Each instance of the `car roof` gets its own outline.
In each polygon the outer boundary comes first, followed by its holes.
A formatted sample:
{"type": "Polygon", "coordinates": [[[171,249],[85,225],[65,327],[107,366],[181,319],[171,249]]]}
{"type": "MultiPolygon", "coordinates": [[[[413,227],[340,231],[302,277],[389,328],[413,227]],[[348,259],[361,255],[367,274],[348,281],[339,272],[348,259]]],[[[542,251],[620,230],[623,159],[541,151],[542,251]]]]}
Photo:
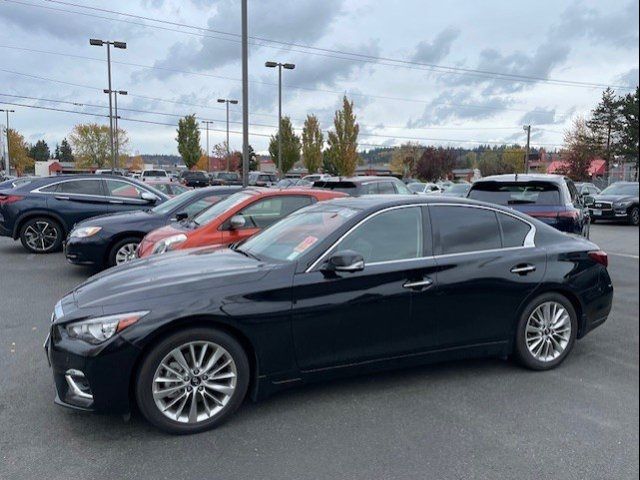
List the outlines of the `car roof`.
{"type": "Polygon", "coordinates": [[[339,197],[347,197],[347,193],[329,191],[321,189],[305,188],[273,188],[252,186],[244,189],[243,192],[251,193],[257,196],[264,196],[299,195],[321,197],[326,196],[338,198],[339,197]]]}
{"type": "Polygon", "coordinates": [[[504,174],[502,175],[497,175],[485,177],[476,181],[475,183],[488,182],[507,182],[511,183],[518,182],[528,182],[543,181],[555,183],[563,183],[566,181],[566,177],[562,175],[550,174],[504,174]]]}
{"type": "Polygon", "coordinates": [[[396,178],[391,176],[356,176],[354,177],[332,177],[322,180],[323,183],[340,182],[350,182],[355,184],[360,183],[366,183],[370,182],[391,180],[394,181],[401,181],[396,178]]]}

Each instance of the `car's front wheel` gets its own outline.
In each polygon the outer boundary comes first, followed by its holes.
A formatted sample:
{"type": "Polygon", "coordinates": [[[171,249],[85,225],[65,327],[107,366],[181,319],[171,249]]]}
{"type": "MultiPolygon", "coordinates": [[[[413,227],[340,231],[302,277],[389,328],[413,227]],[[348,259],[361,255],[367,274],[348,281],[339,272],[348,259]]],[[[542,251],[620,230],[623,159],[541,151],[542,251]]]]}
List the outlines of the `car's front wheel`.
{"type": "Polygon", "coordinates": [[[136,251],[141,239],[134,237],[128,237],[130,238],[125,238],[115,243],[111,248],[107,259],[108,267],[119,265],[129,262],[136,258],[136,251]]]}
{"type": "Polygon", "coordinates": [[[536,370],[546,370],[554,368],[563,362],[573,347],[577,333],[577,317],[574,307],[566,297],[556,293],[550,293],[539,296],[530,303],[524,311],[519,322],[516,335],[515,348],[516,357],[524,366],[536,370]]]}
{"type": "Polygon", "coordinates": [[[145,418],[157,427],[172,434],[191,434],[214,428],[223,422],[239,407],[245,396],[249,384],[250,368],[246,353],[240,344],[232,336],[219,330],[204,328],[191,328],[171,335],[154,347],[144,359],[138,375],[136,386],[136,397],[138,405],[145,418]]]}
{"type": "Polygon", "coordinates": [[[59,223],[52,219],[47,217],[37,217],[27,220],[20,229],[19,237],[24,248],[30,252],[40,254],[50,253],[59,250],[62,245],[64,232],[59,223]]]}
{"type": "Polygon", "coordinates": [[[629,220],[629,224],[633,226],[639,226],[640,222],[640,211],[638,206],[634,207],[629,211],[629,215],[628,220],[629,220]]]}

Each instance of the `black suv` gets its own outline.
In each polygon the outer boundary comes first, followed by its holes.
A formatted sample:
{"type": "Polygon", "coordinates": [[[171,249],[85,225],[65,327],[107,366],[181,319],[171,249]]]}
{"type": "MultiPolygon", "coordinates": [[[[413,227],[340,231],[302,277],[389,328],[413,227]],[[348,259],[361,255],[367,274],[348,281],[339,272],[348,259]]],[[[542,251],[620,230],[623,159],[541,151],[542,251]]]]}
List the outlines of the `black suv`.
{"type": "Polygon", "coordinates": [[[48,253],[59,250],[65,237],[77,222],[99,215],[153,207],[169,199],[166,195],[149,186],[128,178],[112,176],[94,175],[64,175],[36,179],[12,189],[0,190],[0,235],[20,239],[25,249],[33,253],[48,253]]]}
{"type": "Polygon", "coordinates": [[[589,208],[592,221],[601,220],[623,220],[634,226],[638,226],[640,221],[639,202],[639,182],[616,182],[609,186],[599,194],[594,196],[589,203],[589,208]]]}
{"type": "Polygon", "coordinates": [[[205,172],[201,171],[183,171],[180,178],[183,185],[196,188],[202,187],[209,186],[209,178],[205,172]]]}
{"type": "Polygon", "coordinates": [[[400,180],[394,177],[361,176],[363,177],[334,177],[324,180],[314,182],[313,187],[338,191],[354,196],[384,194],[400,194],[413,195],[414,193],[400,180]]]}

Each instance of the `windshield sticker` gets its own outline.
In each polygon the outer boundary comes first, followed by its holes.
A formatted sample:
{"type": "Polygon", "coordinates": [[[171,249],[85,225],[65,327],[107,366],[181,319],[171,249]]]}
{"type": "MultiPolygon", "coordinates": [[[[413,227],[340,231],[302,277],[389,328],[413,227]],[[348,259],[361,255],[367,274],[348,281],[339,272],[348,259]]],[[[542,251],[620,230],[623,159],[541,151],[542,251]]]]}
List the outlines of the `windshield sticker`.
{"type": "Polygon", "coordinates": [[[294,252],[300,254],[304,252],[318,241],[318,238],[313,236],[308,236],[303,240],[294,248],[294,252]]]}

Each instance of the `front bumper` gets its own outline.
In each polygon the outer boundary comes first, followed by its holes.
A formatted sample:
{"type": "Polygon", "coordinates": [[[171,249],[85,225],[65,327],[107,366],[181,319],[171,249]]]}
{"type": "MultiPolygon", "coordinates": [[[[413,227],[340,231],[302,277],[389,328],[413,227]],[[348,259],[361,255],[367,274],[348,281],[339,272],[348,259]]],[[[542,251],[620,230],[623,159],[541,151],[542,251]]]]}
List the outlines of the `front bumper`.
{"type": "Polygon", "coordinates": [[[86,238],[72,238],[68,237],[64,244],[64,253],[66,258],[70,263],[80,265],[102,265],[106,258],[106,252],[108,245],[107,241],[98,236],[86,238]]]}
{"type": "Polygon", "coordinates": [[[78,410],[111,413],[128,413],[130,409],[129,389],[131,378],[140,350],[119,336],[115,337],[101,345],[95,346],[78,340],[70,339],[58,324],[53,324],[44,345],[45,353],[51,367],[56,391],[55,404],[78,410]]]}
{"type": "Polygon", "coordinates": [[[628,214],[626,208],[622,208],[616,209],[617,208],[607,209],[591,209],[590,207],[589,211],[592,218],[597,219],[609,220],[628,219],[628,214]]]}

